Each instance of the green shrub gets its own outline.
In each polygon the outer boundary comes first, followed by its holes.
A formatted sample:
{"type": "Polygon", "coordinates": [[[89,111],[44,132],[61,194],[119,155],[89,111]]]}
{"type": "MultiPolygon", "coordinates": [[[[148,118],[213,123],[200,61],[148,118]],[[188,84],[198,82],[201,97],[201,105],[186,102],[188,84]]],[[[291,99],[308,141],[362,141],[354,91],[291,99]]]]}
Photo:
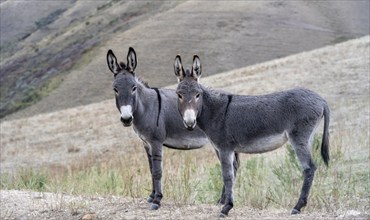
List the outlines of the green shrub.
{"type": "Polygon", "coordinates": [[[2,174],[0,183],[1,189],[27,189],[37,191],[43,191],[46,189],[48,182],[49,184],[49,179],[47,175],[45,175],[45,173],[31,169],[20,169],[15,175],[7,174],[2,174]]]}
{"type": "MultiPolygon", "coordinates": [[[[39,191],[64,192],[75,194],[113,194],[134,197],[147,197],[151,191],[151,177],[144,151],[133,155],[112,159],[108,162],[80,162],[80,165],[57,172],[47,171],[37,171],[33,169],[21,169],[13,175],[2,173],[0,183],[1,189],[27,189],[39,191]]],[[[286,144],[284,154],[277,157],[265,156],[268,154],[252,155],[241,161],[234,187],[235,206],[248,206],[259,209],[266,209],[272,207],[290,209],[294,206],[298,199],[303,181],[301,167],[291,146],[286,144]]],[[[329,167],[325,166],[320,155],[321,137],[316,137],[312,148],[317,167],[307,206],[308,212],[313,210],[317,211],[332,212],[345,209],[355,209],[361,211],[368,210],[368,202],[370,197],[369,180],[369,171],[363,167],[358,168],[359,161],[346,156],[341,146],[335,145],[330,146],[330,159],[329,167]]],[[[199,152],[185,152],[171,151],[171,156],[166,149],[163,167],[163,189],[166,200],[179,204],[206,203],[215,204],[221,196],[221,192],[223,184],[220,164],[215,158],[212,163],[204,162],[202,167],[193,161],[199,152]]]]}
{"type": "Polygon", "coordinates": [[[37,29],[39,29],[43,28],[52,23],[56,20],[59,19],[57,18],[67,10],[65,9],[58,9],[56,10],[48,15],[48,16],[42,18],[35,22],[37,29]]]}

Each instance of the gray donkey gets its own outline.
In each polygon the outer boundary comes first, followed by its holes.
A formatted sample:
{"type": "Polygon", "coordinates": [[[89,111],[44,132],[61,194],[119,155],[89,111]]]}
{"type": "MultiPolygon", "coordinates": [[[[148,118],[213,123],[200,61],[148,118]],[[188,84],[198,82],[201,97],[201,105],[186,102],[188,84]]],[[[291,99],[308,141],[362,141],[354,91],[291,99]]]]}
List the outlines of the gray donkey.
{"type": "MultiPolygon", "coordinates": [[[[206,135],[199,128],[195,129],[191,132],[187,131],[182,124],[182,120],[176,109],[177,103],[177,98],[175,90],[151,88],[145,83],[136,77],[134,72],[137,65],[137,57],[134,49],[130,47],[127,56],[127,65],[122,62],[118,63],[116,58],[112,50],[108,50],[107,57],[108,67],[114,75],[113,89],[115,94],[116,105],[120,113],[120,119],[125,127],[133,125],[134,130],[143,142],[148,158],[150,171],[152,176],[152,192],[147,201],[152,204],[150,208],[154,210],[159,208],[162,197],[162,188],[161,184],[162,172],[162,145],[170,148],[184,150],[197,149],[202,147],[209,142],[206,135]]],[[[233,155],[235,174],[239,164],[238,154],[233,155]]],[[[223,202],[224,195],[219,201],[223,202]]],[[[222,196],[225,189],[223,188],[222,196]]]]}
{"type": "Polygon", "coordinates": [[[321,150],[322,159],[328,166],[329,156],[329,109],[326,101],[317,94],[307,89],[300,88],[259,96],[249,96],[235,95],[218,92],[208,89],[198,82],[201,75],[201,66],[199,57],[195,55],[193,59],[193,64],[191,70],[184,70],[179,54],[175,59],[174,66],[175,74],[178,78],[179,82],[176,92],[178,96],[178,109],[183,119],[183,123],[188,130],[197,129],[196,125],[204,131],[220,155],[223,180],[225,188],[225,204],[221,211],[220,217],[227,216],[233,205],[233,187],[235,180],[233,161],[234,152],[243,153],[261,153],[274,150],[282,146],[289,140],[294,149],[303,169],[304,180],[299,199],[291,213],[295,214],[300,213],[302,207],[306,206],[309,193],[313,180],[316,167],[311,155],[312,140],[316,128],[324,116],[324,127],[321,150]]]}

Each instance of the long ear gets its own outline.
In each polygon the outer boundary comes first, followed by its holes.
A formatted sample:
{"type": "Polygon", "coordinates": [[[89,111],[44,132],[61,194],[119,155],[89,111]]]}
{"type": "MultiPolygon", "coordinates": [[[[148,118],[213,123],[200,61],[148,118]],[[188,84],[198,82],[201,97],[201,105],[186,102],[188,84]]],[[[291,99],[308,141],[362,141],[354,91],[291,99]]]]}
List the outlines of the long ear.
{"type": "Polygon", "coordinates": [[[114,75],[118,74],[121,69],[119,63],[118,65],[117,59],[114,54],[112,50],[110,48],[107,53],[107,63],[109,68],[114,75]]]}
{"type": "Polygon", "coordinates": [[[198,81],[201,75],[201,65],[200,60],[198,56],[199,55],[194,55],[193,59],[192,72],[192,77],[198,81]]]}
{"type": "Polygon", "coordinates": [[[131,47],[129,47],[129,49],[127,57],[127,70],[132,73],[134,73],[135,68],[136,70],[137,62],[137,58],[135,50],[131,47]]]}
{"type": "Polygon", "coordinates": [[[174,72],[177,77],[179,82],[183,80],[185,78],[185,74],[182,63],[180,55],[177,55],[174,62],[174,72]]]}

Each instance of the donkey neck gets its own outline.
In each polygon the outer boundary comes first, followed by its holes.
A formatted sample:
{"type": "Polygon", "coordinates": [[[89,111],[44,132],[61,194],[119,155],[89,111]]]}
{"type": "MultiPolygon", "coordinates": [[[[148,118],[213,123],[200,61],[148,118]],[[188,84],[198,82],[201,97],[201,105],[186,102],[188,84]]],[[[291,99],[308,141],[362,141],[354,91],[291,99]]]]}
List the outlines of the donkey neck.
{"type": "Polygon", "coordinates": [[[156,90],[154,90],[139,82],[137,85],[138,90],[136,103],[137,107],[136,111],[133,113],[135,118],[138,119],[143,118],[143,115],[147,114],[149,112],[157,112],[157,108],[154,107],[158,105],[157,95],[155,91],[156,90]]]}
{"type": "Polygon", "coordinates": [[[137,86],[136,109],[133,113],[134,119],[134,126],[139,130],[141,130],[148,126],[148,124],[152,124],[151,121],[156,122],[158,119],[158,115],[159,111],[158,109],[159,105],[159,101],[157,96],[157,92],[153,89],[147,86],[140,82],[138,82],[137,86]]]}
{"type": "Polygon", "coordinates": [[[227,111],[231,95],[224,93],[208,89],[205,87],[201,85],[201,88],[203,92],[203,100],[201,113],[198,119],[199,125],[202,129],[208,124],[213,121],[222,121],[227,111]]]}

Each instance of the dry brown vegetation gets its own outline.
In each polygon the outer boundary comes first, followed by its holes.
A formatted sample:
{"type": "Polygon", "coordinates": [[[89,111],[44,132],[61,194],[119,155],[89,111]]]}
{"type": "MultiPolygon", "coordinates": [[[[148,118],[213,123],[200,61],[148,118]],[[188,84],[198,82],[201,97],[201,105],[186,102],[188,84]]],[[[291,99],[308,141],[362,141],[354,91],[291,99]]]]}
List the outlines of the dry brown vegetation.
{"type": "MultiPolygon", "coordinates": [[[[211,146],[198,150],[187,152],[176,151],[167,149],[164,153],[164,191],[165,195],[162,208],[155,212],[148,211],[145,199],[150,189],[150,178],[144,150],[131,128],[123,128],[118,119],[119,115],[112,100],[107,100],[102,102],[22,119],[1,122],[1,170],[2,176],[1,189],[1,218],[14,218],[79,218],[88,213],[95,213],[98,218],[139,219],[155,219],[162,218],[175,219],[214,218],[220,207],[213,205],[219,194],[219,166],[211,146]],[[56,194],[13,191],[8,189],[30,189],[53,192],[56,194]]],[[[273,152],[259,155],[243,155],[241,168],[236,186],[236,207],[230,213],[230,218],[240,219],[249,218],[290,218],[308,219],[332,218],[365,219],[369,217],[369,147],[369,94],[370,40],[368,36],[359,39],[224,73],[200,79],[203,84],[230,92],[242,94],[261,94],[298,86],[304,86],[316,91],[328,100],[331,110],[331,166],[327,169],[321,164],[313,186],[311,198],[302,216],[290,217],[288,213],[298,195],[300,179],[299,171],[285,163],[287,152],[284,148],[273,152]],[[280,182],[271,170],[278,171],[280,167],[288,169],[293,178],[287,177],[291,191],[282,192],[272,187],[280,182]],[[249,164],[257,168],[251,170],[249,164]],[[255,172],[255,176],[250,176],[250,172],[255,172]],[[275,181],[268,180],[265,176],[275,181]]],[[[205,76],[208,69],[203,69],[205,76]]]]}

